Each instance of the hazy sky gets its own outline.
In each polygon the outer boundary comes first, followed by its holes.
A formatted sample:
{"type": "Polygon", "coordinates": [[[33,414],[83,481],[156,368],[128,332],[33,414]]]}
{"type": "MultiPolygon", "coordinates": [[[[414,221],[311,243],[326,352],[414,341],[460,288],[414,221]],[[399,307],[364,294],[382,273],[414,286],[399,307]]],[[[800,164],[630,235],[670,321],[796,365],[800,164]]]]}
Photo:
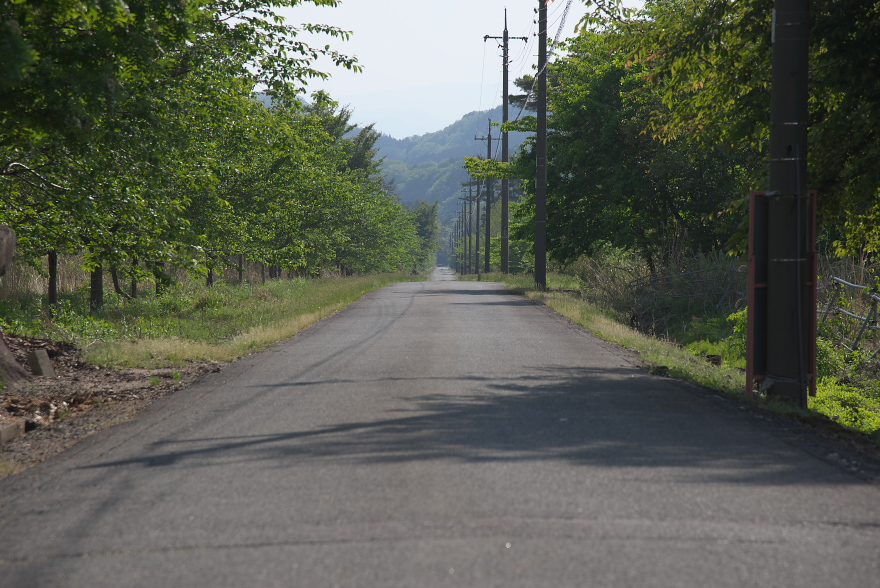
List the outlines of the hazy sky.
{"type": "MultiPolygon", "coordinates": [[[[501,50],[497,41],[484,39],[484,35],[501,36],[504,28],[504,9],[507,8],[509,36],[529,37],[529,42],[511,41],[510,58],[511,91],[515,90],[512,82],[518,76],[532,72],[537,60],[536,20],[537,0],[343,0],[340,6],[329,8],[306,4],[285,13],[291,23],[320,23],[333,25],[354,32],[351,40],[343,42],[319,38],[309,42],[318,45],[329,44],[338,51],[356,56],[365,69],[364,73],[354,74],[329,64],[321,65],[334,76],[328,81],[314,83],[309,90],[326,89],[335,100],[354,109],[353,121],[362,124],[375,123],[378,131],[399,138],[440,130],[469,112],[493,108],[501,103],[501,50]]],[[[567,0],[555,0],[548,7],[549,38],[553,39],[558,31],[567,0]]],[[[561,38],[572,36],[576,25],[586,10],[581,0],[573,0],[561,38]]]]}

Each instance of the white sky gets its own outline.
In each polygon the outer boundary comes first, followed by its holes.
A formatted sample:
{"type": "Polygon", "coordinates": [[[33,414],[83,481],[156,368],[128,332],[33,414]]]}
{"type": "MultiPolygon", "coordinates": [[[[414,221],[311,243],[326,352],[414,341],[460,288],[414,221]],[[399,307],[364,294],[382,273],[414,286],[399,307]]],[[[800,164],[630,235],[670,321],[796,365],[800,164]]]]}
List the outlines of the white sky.
{"type": "MultiPolygon", "coordinates": [[[[504,28],[504,8],[508,10],[509,36],[528,37],[530,42],[510,41],[510,90],[514,93],[513,79],[532,72],[537,60],[537,0],[344,0],[336,8],[320,7],[307,3],[284,13],[291,24],[310,23],[330,24],[354,33],[347,43],[320,37],[308,41],[317,46],[329,44],[338,51],[357,57],[365,72],[356,74],[329,64],[321,64],[322,69],[332,74],[331,80],[313,82],[308,92],[324,88],[335,100],[354,109],[353,122],[360,124],[376,123],[377,131],[399,138],[440,130],[472,111],[491,109],[501,103],[501,41],[484,40],[484,35],[501,36],[504,28]]],[[[575,26],[587,10],[581,0],[573,0],[561,38],[573,36],[575,26]]],[[[548,6],[549,39],[555,38],[567,0],[556,0],[548,6]]]]}

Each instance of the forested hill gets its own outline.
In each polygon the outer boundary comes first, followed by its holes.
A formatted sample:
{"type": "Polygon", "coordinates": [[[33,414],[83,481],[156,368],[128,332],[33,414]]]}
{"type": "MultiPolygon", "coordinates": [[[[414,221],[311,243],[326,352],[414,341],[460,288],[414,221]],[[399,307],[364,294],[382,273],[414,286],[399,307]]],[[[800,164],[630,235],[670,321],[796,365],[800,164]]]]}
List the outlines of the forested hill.
{"type": "MultiPolygon", "coordinates": [[[[399,139],[384,135],[376,143],[380,155],[390,160],[398,160],[414,166],[429,161],[437,162],[445,159],[486,153],[485,142],[480,148],[480,142],[475,141],[474,137],[485,137],[489,129],[489,119],[494,123],[501,123],[503,107],[499,106],[491,110],[471,112],[442,130],[422,135],[399,139]]],[[[511,153],[522,143],[529,134],[518,132],[510,132],[509,137],[511,153]]],[[[493,143],[500,138],[500,128],[492,127],[493,143]]],[[[517,113],[511,108],[510,116],[514,117],[517,113]]]]}
{"type": "MultiPolygon", "coordinates": [[[[500,123],[503,109],[499,106],[491,110],[471,112],[442,130],[419,136],[397,139],[384,135],[376,143],[380,157],[384,157],[383,171],[393,183],[394,188],[401,201],[412,202],[423,200],[430,202],[442,201],[458,193],[461,181],[467,181],[467,173],[462,167],[465,156],[486,155],[486,141],[477,141],[474,137],[485,137],[489,131],[489,120],[500,123]]],[[[530,134],[512,131],[509,135],[511,156],[530,134]]],[[[492,127],[493,153],[500,157],[500,128],[492,127]]],[[[511,108],[510,118],[517,116],[518,110],[511,108]]]]}

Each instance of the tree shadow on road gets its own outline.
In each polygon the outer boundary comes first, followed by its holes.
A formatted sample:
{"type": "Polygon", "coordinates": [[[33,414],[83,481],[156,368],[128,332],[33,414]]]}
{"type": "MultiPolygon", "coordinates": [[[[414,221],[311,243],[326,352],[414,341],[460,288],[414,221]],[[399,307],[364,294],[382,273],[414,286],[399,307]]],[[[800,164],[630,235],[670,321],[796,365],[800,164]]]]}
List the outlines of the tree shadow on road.
{"type": "MultiPolygon", "coordinates": [[[[184,436],[155,443],[151,454],[144,457],[97,464],[89,467],[107,467],[138,464],[149,467],[184,465],[194,467],[262,462],[268,467],[294,467],[317,459],[322,464],[375,464],[420,461],[453,461],[473,463],[541,461],[618,468],[672,468],[685,471],[695,481],[718,481],[758,485],[805,483],[855,483],[859,480],[842,475],[829,475],[818,481],[809,456],[779,437],[762,418],[727,399],[630,368],[602,369],[552,367],[525,369],[532,377],[503,380],[475,375],[456,379],[424,378],[396,381],[418,391],[431,379],[432,387],[465,392],[405,395],[392,409],[376,418],[278,434],[201,438],[184,436]]],[[[363,381],[336,380],[290,384],[286,386],[363,386],[363,381]]],[[[393,377],[382,381],[391,386],[393,377]]]]}

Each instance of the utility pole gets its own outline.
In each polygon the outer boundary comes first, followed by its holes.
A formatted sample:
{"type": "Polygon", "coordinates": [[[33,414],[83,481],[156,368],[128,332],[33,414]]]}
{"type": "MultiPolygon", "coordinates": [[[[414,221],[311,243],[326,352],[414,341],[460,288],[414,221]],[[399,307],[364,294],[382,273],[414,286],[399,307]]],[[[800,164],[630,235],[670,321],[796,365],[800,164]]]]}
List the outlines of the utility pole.
{"type": "Polygon", "coordinates": [[[481,246],[479,237],[480,233],[480,213],[479,190],[475,199],[473,195],[473,182],[468,182],[468,189],[469,201],[474,202],[475,211],[474,220],[474,233],[477,237],[475,243],[475,247],[474,266],[478,275],[481,273],[480,264],[481,246]]]}
{"type": "Polygon", "coordinates": [[[807,186],[807,146],[809,38],[809,0],[775,0],[772,21],[771,131],[770,136],[769,191],[753,195],[750,241],[749,340],[747,359],[747,381],[749,394],[754,381],[758,380],[769,398],[776,398],[802,408],[807,408],[807,396],[815,387],[816,271],[815,201],[807,186]]]}
{"type": "MultiPolygon", "coordinates": [[[[490,265],[491,257],[490,253],[491,251],[491,218],[490,214],[491,210],[492,188],[492,178],[486,178],[486,204],[485,208],[486,214],[485,245],[485,272],[488,273],[491,271],[490,265]]],[[[487,140],[487,160],[492,160],[492,146],[491,119],[489,119],[489,129],[488,136],[484,138],[479,137],[475,137],[475,140],[487,140]]]]}
{"type": "Polygon", "coordinates": [[[462,274],[466,275],[470,273],[469,236],[468,233],[468,228],[466,220],[466,205],[464,199],[461,199],[461,210],[459,211],[462,236],[461,242],[463,266],[462,274]]]}
{"type": "Polygon", "coordinates": [[[547,181],[547,101],[546,80],[547,58],[547,11],[546,0],[538,0],[539,7],[538,36],[538,92],[537,96],[538,108],[537,115],[536,162],[535,211],[536,218],[535,233],[535,284],[540,289],[546,289],[546,203],[547,181]]]}
{"type": "MultiPolygon", "coordinates": [[[[476,259],[475,248],[471,242],[472,235],[474,235],[472,224],[473,218],[473,202],[469,194],[467,198],[467,224],[468,228],[469,260],[469,266],[471,269],[471,273],[475,273],[479,270],[476,266],[476,259]]],[[[479,242],[479,235],[476,235],[476,241],[479,242]]]]}
{"type": "Polygon", "coordinates": [[[458,263],[458,258],[456,250],[457,232],[458,230],[457,221],[454,221],[450,235],[449,247],[450,267],[459,274],[458,263]]]}
{"type": "Polygon", "coordinates": [[[464,228],[465,248],[465,273],[468,274],[472,273],[471,258],[471,244],[470,221],[467,214],[467,204],[462,198],[462,223],[464,228]]]}
{"type": "MultiPolygon", "coordinates": [[[[503,79],[502,84],[503,88],[502,117],[502,163],[509,163],[509,143],[508,132],[503,128],[509,119],[509,39],[528,41],[528,37],[509,37],[507,22],[507,11],[505,7],[504,26],[502,41],[503,79]]],[[[509,273],[509,178],[501,178],[501,229],[502,237],[501,260],[501,270],[504,274],[509,273]]],[[[499,37],[486,35],[483,42],[489,39],[499,39],[499,37]]]]}

